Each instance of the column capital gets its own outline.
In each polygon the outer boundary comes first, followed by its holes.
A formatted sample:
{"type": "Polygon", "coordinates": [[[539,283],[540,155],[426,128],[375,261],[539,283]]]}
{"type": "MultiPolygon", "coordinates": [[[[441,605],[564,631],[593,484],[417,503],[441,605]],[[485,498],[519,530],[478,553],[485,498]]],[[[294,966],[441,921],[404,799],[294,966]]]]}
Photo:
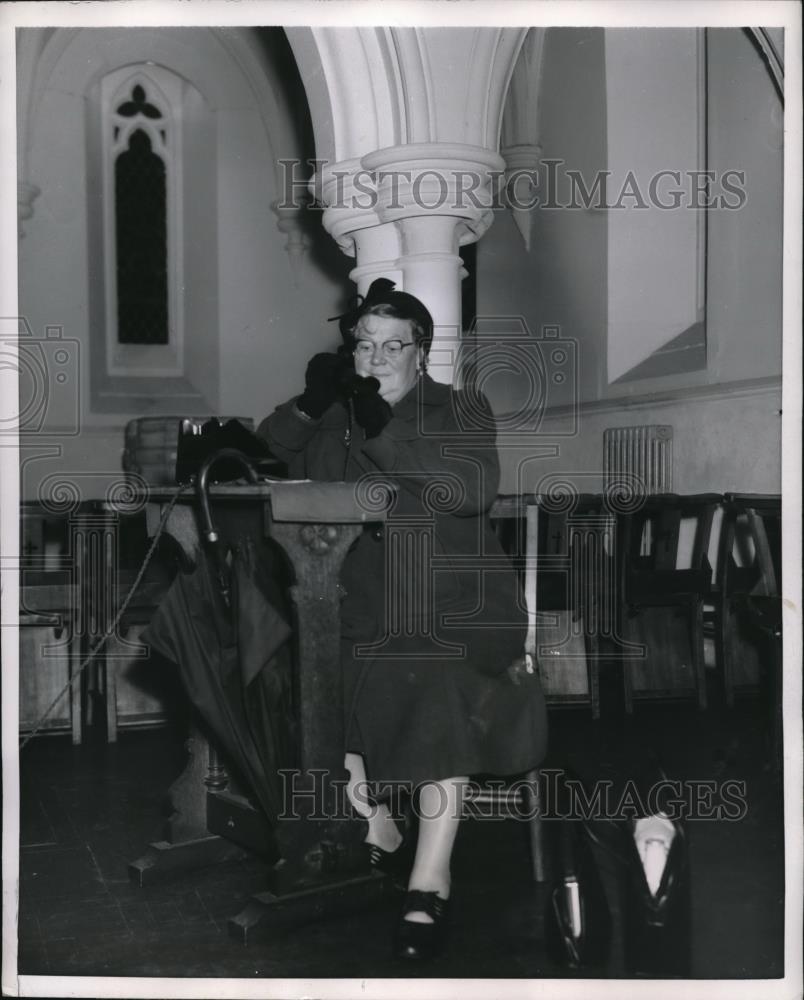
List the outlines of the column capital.
{"type": "Polygon", "coordinates": [[[504,160],[507,174],[517,170],[529,170],[534,171],[538,170],[543,150],[541,145],[537,142],[523,143],[502,147],[501,153],[504,160]]]}
{"type": "Polygon", "coordinates": [[[533,193],[538,184],[538,173],[543,151],[541,145],[534,141],[521,143],[504,147],[501,152],[505,161],[506,201],[510,208],[516,225],[525,245],[526,250],[530,251],[531,235],[532,209],[534,205],[533,193]]]}
{"type": "Polygon", "coordinates": [[[360,230],[413,218],[451,217],[457,226],[459,246],[477,241],[492,223],[505,163],[499,154],[483,147],[451,142],[406,144],[376,150],[361,157],[327,165],[311,182],[311,190],[326,207],[322,221],[325,228],[347,254],[354,254],[354,234],[360,230]]]}
{"type": "Polygon", "coordinates": [[[301,262],[309,247],[310,241],[303,228],[301,214],[304,209],[300,207],[284,205],[280,200],[275,200],[270,206],[277,219],[277,229],[287,237],[285,248],[290,264],[294,285],[298,286],[298,273],[301,262]]]}
{"type": "Polygon", "coordinates": [[[324,206],[322,225],[346,255],[355,256],[355,235],[358,231],[379,226],[381,222],[376,210],[377,197],[375,184],[368,170],[364,168],[361,158],[357,157],[325,165],[310,181],[309,188],[315,199],[324,206]]]}
{"type": "Polygon", "coordinates": [[[458,240],[461,245],[477,241],[492,224],[496,193],[506,164],[498,153],[483,147],[450,142],[408,144],[375,151],[363,157],[363,166],[375,175],[378,200],[377,211],[382,222],[431,215],[450,216],[461,221],[458,240]]]}
{"type": "Polygon", "coordinates": [[[41,189],[37,186],[31,183],[24,181],[19,181],[17,186],[18,194],[17,200],[18,208],[18,235],[20,239],[24,237],[24,223],[31,219],[34,213],[33,203],[37,197],[41,194],[41,189]]]}

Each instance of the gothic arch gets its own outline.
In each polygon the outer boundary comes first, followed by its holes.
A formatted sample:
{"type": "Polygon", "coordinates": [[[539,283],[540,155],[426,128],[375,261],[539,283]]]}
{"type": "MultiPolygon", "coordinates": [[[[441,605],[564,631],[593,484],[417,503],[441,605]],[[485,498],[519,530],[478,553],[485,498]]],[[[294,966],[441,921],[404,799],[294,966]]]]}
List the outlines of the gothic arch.
{"type": "Polygon", "coordinates": [[[116,34],[115,42],[118,54],[112,66],[101,57],[97,42],[97,32],[111,29],[73,28],[27,29],[21,32],[18,50],[18,165],[20,181],[36,186],[36,178],[29,176],[29,155],[36,132],[38,114],[45,92],[54,86],[67,87],[70,92],[84,94],[111,68],[146,59],[163,64],[188,80],[199,90],[212,110],[243,105],[244,100],[259,110],[273,172],[273,186],[277,198],[281,196],[284,179],[279,163],[281,158],[300,158],[302,150],[287,110],[282,104],[283,84],[254,31],[250,28],[199,28],[169,29],[129,28],[116,34]],[[240,71],[220,73],[221,54],[240,71]],[[192,31],[193,45],[181,40],[192,31]],[[206,40],[206,44],[198,45],[198,38],[206,40]]]}
{"type": "Polygon", "coordinates": [[[437,28],[390,28],[380,27],[336,28],[288,27],[286,31],[306,89],[314,127],[317,157],[332,162],[350,161],[375,151],[403,145],[444,142],[498,152],[502,108],[514,65],[527,28],[466,28],[449,31],[437,28]],[[471,74],[464,71],[471,64],[471,74]]]}

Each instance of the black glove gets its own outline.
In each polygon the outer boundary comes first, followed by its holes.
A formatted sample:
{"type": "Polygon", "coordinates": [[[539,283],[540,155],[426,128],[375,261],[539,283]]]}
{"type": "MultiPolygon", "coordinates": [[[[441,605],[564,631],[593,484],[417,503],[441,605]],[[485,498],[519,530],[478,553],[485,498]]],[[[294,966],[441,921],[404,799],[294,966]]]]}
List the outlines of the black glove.
{"type": "Polygon", "coordinates": [[[379,435],[382,430],[391,419],[392,415],[391,406],[379,395],[380,381],[372,376],[364,377],[355,374],[347,380],[347,388],[353,404],[353,411],[355,420],[364,430],[366,439],[370,439],[379,435]]]}
{"type": "Polygon", "coordinates": [[[319,419],[345,390],[344,380],[353,370],[351,359],[342,353],[318,353],[308,363],[305,378],[306,388],[295,404],[301,411],[313,419],[319,419]]]}

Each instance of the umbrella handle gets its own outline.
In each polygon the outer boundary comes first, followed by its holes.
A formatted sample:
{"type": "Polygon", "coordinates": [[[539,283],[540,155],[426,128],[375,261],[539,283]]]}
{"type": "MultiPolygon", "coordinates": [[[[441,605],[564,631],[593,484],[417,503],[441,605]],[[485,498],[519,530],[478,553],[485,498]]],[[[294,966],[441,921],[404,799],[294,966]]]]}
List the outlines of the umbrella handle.
{"type": "Polygon", "coordinates": [[[210,508],[208,488],[208,480],[211,469],[219,460],[228,459],[236,461],[243,466],[246,476],[252,484],[259,484],[258,474],[247,457],[239,450],[232,448],[223,448],[209,455],[201,465],[196,481],[196,496],[200,505],[205,539],[211,543],[217,542],[219,537],[213,522],[210,508]]]}

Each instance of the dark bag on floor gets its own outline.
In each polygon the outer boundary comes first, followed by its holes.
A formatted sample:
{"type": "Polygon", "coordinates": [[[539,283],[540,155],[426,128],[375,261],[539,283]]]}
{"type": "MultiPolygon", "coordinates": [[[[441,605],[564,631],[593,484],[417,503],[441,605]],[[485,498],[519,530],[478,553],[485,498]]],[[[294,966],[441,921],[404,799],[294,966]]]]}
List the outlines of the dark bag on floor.
{"type": "Polygon", "coordinates": [[[687,839],[684,827],[676,821],[675,826],[676,834],[671,845],[660,884],[655,896],[650,892],[632,835],[626,837],[627,852],[625,860],[623,883],[623,929],[625,966],[628,972],[633,975],[661,978],[688,978],[690,974],[690,933],[691,919],[690,888],[687,839]]]}
{"type": "Polygon", "coordinates": [[[545,926],[546,945],[550,956],[556,963],[575,969],[605,966],[608,959],[611,937],[611,918],[604,889],[588,838],[581,823],[565,821],[561,823],[559,834],[560,839],[559,870],[548,898],[545,926]]]}

